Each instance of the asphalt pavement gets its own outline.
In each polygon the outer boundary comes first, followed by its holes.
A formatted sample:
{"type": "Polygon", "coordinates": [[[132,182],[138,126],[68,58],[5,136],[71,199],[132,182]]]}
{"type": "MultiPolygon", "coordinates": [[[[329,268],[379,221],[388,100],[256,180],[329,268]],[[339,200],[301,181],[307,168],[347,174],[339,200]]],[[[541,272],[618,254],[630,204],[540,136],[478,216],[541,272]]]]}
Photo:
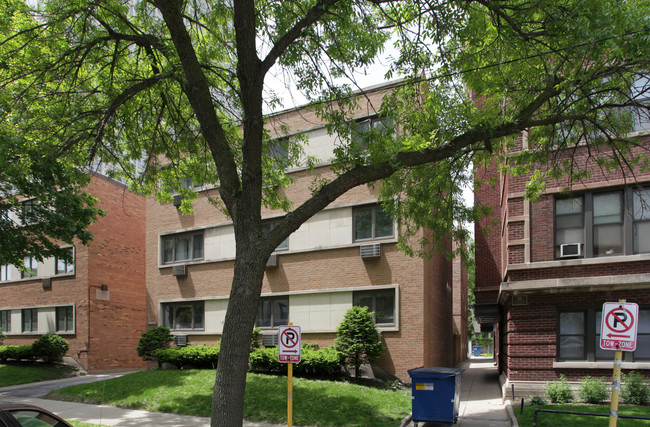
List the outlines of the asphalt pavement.
{"type": "MultiPolygon", "coordinates": [[[[45,399],[41,398],[51,390],[77,384],[103,380],[117,377],[125,373],[111,374],[89,375],[52,381],[0,388],[0,401],[22,402],[37,405],[57,414],[65,419],[106,426],[149,426],[154,427],[163,426],[210,426],[209,418],[179,415],[157,412],[119,408],[106,405],[94,405],[45,399]]],[[[472,358],[465,361],[458,367],[464,369],[461,379],[461,389],[460,406],[457,427],[508,427],[516,424],[512,410],[507,408],[501,397],[497,371],[491,359],[472,358]]],[[[279,427],[279,425],[265,423],[245,422],[244,427],[279,427]]],[[[441,425],[433,423],[419,423],[418,426],[432,427],[441,425]]],[[[414,426],[412,422],[404,425],[414,426]]]]}

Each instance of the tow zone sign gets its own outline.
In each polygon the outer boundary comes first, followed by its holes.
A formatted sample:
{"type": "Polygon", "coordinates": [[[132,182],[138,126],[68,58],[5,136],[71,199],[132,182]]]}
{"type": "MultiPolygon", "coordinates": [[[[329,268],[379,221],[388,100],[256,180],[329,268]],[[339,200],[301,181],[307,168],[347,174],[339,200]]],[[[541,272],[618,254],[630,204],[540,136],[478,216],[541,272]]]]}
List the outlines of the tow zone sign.
{"type": "Polygon", "coordinates": [[[301,331],[299,326],[280,326],[278,329],[278,361],[282,363],[297,363],[301,361],[301,331]]]}
{"type": "Polygon", "coordinates": [[[606,302],[603,306],[602,315],[600,349],[609,350],[634,351],[636,348],[638,319],[639,309],[636,303],[606,302]]]}

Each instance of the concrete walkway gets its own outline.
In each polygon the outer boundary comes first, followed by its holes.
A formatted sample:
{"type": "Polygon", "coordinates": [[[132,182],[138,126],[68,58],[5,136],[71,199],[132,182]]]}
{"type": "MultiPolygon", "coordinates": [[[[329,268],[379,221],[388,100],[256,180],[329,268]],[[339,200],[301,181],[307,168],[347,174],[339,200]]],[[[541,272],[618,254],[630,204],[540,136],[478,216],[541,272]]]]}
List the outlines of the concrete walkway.
{"type": "MultiPolygon", "coordinates": [[[[209,426],[209,418],[179,415],[118,408],[106,405],[91,405],[79,403],[49,400],[40,398],[43,394],[42,390],[49,390],[70,385],[73,380],[58,380],[31,385],[0,388],[0,401],[8,401],[34,404],[54,412],[65,419],[106,426],[198,426],[209,426]]],[[[469,359],[459,367],[465,369],[461,378],[461,400],[457,427],[508,427],[512,425],[506,407],[501,398],[497,372],[491,359],[469,359]]],[[[278,425],[250,422],[244,422],[244,427],[279,427],[278,425]]],[[[419,426],[434,427],[440,424],[419,423],[419,426]]],[[[92,379],[87,376],[79,380],[86,382],[92,379]]],[[[97,376],[97,380],[105,379],[109,376],[97,376]]]]}

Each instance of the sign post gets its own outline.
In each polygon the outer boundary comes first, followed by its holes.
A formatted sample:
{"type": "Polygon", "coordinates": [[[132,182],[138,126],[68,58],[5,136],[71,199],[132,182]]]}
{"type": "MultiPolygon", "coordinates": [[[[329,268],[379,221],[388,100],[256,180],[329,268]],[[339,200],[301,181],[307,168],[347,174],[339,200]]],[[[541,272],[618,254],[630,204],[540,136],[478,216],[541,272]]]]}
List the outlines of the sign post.
{"type": "Polygon", "coordinates": [[[603,306],[602,314],[600,347],[605,350],[615,350],[610,412],[609,427],[616,427],[618,416],[618,409],[620,388],[620,381],[623,350],[628,351],[634,351],[636,348],[637,337],[638,315],[639,309],[637,303],[626,303],[626,300],[619,300],[619,302],[606,302],[603,306]]]}
{"type": "Polygon", "coordinates": [[[278,329],[278,360],[282,363],[288,363],[287,414],[287,426],[292,427],[293,378],[293,363],[299,363],[301,360],[301,334],[299,326],[293,326],[291,322],[286,326],[280,326],[278,329]]]}

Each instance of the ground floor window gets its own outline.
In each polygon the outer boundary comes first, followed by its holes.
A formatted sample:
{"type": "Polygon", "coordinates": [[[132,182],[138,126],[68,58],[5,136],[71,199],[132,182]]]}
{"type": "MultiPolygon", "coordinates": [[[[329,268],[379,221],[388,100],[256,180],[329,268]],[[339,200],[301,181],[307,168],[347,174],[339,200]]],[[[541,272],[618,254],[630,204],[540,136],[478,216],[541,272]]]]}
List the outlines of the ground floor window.
{"type": "MultiPolygon", "coordinates": [[[[558,317],[557,356],[560,361],[576,360],[595,361],[602,361],[613,360],[615,351],[600,349],[600,341],[602,317],[602,306],[592,308],[559,310],[558,317]]],[[[639,313],[636,352],[624,352],[625,362],[650,360],[650,307],[640,307],[639,313]]]]}
{"type": "Polygon", "coordinates": [[[73,313],[74,311],[72,306],[67,306],[63,307],[56,307],[56,328],[57,332],[72,332],[74,329],[74,320],[73,313]]]}
{"type": "Polygon", "coordinates": [[[11,331],[11,311],[9,310],[3,310],[1,311],[0,312],[0,330],[6,333],[11,331]]]}
{"type": "Polygon", "coordinates": [[[22,332],[37,332],[38,328],[38,309],[23,309],[21,313],[22,315],[22,332]]]}
{"type": "Polygon", "coordinates": [[[204,301],[191,301],[187,302],[167,303],[162,305],[163,313],[163,325],[173,330],[179,330],[204,329],[204,301]]]}
{"type": "Polygon", "coordinates": [[[277,297],[266,297],[260,298],[258,306],[258,312],[256,322],[256,327],[275,327],[285,325],[287,325],[289,321],[289,296],[279,296],[277,297]]]}
{"type": "Polygon", "coordinates": [[[393,325],[395,322],[395,289],[386,289],[362,291],[356,291],[353,295],[353,305],[356,306],[367,307],[373,314],[376,325],[393,325]]]}

